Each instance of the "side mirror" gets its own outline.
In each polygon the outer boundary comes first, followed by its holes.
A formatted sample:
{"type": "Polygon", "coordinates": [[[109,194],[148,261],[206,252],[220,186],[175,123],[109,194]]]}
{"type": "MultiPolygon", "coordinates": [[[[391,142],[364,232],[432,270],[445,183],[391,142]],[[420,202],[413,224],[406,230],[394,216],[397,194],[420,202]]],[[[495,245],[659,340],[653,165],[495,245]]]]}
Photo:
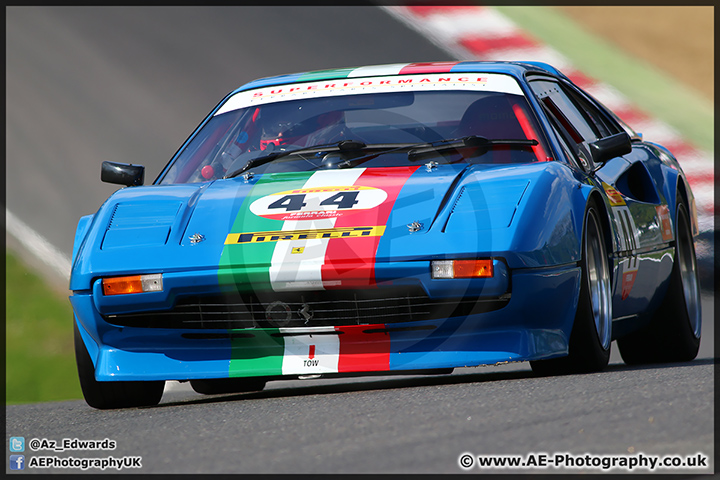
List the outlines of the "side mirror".
{"type": "Polygon", "coordinates": [[[101,176],[101,181],[114,184],[118,184],[128,186],[139,186],[144,184],[144,173],[145,167],[141,165],[134,165],[105,161],[102,163],[101,176]]]}
{"type": "Polygon", "coordinates": [[[593,162],[596,166],[596,168],[611,159],[632,152],[631,139],[627,133],[623,132],[603,138],[589,144],[593,162]]]}

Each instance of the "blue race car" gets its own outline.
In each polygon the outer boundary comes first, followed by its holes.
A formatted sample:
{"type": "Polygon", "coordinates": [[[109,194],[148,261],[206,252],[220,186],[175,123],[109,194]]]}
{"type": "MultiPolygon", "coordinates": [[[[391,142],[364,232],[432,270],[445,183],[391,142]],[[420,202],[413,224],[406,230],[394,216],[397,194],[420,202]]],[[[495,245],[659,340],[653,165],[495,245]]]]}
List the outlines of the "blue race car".
{"type": "Polygon", "coordinates": [[[260,390],[270,380],[377,373],[446,373],[456,368],[527,360],[539,375],[600,371],[607,365],[613,339],[626,363],[692,360],[699,352],[701,316],[694,242],[698,230],[694,197],[679,163],[666,148],[646,141],[556,69],[537,62],[456,62],[370,66],[296,74],[258,80],[234,90],[209,114],[150,185],[145,187],[143,166],[104,162],[101,179],[128,187],[116,191],[95,214],[80,218],[75,239],[70,285],[78,371],[86,403],[98,409],[158,404],[166,380],[189,381],[196,392],[207,394],[260,390]]]}

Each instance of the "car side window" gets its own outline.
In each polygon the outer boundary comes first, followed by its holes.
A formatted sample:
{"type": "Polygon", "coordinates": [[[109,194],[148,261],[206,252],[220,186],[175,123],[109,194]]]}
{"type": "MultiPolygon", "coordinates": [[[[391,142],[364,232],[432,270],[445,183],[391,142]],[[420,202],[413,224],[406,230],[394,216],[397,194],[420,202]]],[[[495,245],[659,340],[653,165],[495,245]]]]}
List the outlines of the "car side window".
{"type": "Polygon", "coordinates": [[[539,99],[553,114],[563,125],[563,126],[573,137],[576,143],[587,142],[592,142],[606,135],[598,127],[586,110],[577,104],[577,100],[572,98],[568,92],[557,82],[546,80],[537,80],[529,83],[539,99]]]}
{"type": "Polygon", "coordinates": [[[567,133],[556,124],[556,119],[551,118],[551,124],[561,147],[565,155],[569,160],[571,164],[577,168],[583,169],[583,160],[578,148],[570,148],[571,141],[568,137],[567,133]]]}
{"type": "Polygon", "coordinates": [[[569,163],[577,168],[584,169],[588,168],[587,156],[588,152],[586,146],[582,141],[577,132],[571,133],[563,124],[554,112],[549,108],[546,109],[547,117],[558,141],[569,163]]]}
{"type": "Polygon", "coordinates": [[[605,114],[590,100],[579,92],[567,87],[568,94],[581,109],[586,114],[586,118],[592,123],[600,134],[600,138],[602,138],[623,132],[623,130],[617,123],[617,119],[613,120],[605,114]]]}

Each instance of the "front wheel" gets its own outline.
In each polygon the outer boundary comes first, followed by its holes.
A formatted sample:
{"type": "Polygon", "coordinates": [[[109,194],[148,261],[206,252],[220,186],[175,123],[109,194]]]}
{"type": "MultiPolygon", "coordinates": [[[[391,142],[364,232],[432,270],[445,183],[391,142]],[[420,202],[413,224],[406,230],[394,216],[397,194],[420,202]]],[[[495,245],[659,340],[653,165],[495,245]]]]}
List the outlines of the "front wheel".
{"type": "Polygon", "coordinates": [[[609,361],[611,345],[612,312],[611,283],[607,251],[599,211],[594,204],[590,204],[585,215],[582,245],[581,282],[578,306],[569,342],[569,354],[565,357],[530,362],[534,372],[541,375],[552,375],[572,373],[583,373],[599,371],[605,368],[609,361]]]}
{"type": "Polygon", "coordinates": [[[629,365],[647,363],[687,361],[693,360],[698,354],[701,335],[701,310],[700,293],[696,258],[688,211],[683,202],[679,201],[676,208],[675,237],[675,257],[667,293],[649,325],[618,340],[618,346],[624,362],[629,365]]]}
{"type": "Polygon", "coordinates": [[[157,405],[160,401],[163,394],[165,381],[120,381],[100,382],[95,379],[95,371],[92,361],[79,332],[77,322],[73,320],[74,334],[74,343],[77,367],[81,389],[87,404],[93,408],[102,409],[110,409],[157,405]]]}

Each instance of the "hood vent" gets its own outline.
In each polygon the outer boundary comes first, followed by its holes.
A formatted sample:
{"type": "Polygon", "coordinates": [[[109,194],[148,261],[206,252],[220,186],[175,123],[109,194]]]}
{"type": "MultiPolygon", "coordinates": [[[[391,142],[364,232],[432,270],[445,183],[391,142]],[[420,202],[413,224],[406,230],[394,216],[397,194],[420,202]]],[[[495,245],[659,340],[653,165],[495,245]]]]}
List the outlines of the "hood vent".
{"type": "Polygon", "coordinates": [[[119,203],[115,205],[102,245],[101,249],[144,246],[160,246],[166,243],[172,226],[182,203],[178,202],[155,202],[137,202],[119,203]]]}
{"type": "Polygon", "coordinates": [[[463,196],[466,190],[466,187],[462,187],[455,201],[451,210],[450,215],[455,212],[455,211],[463,196]]]}
{"type": "Polygon", "coordinates": [[[493,181],[473,183],[463,187],[454,204],[445,229],[446,233],[470,231],[479,231],[510,227],[516,210],[530,182],[525,179],[512,178],[493,181]]]}

